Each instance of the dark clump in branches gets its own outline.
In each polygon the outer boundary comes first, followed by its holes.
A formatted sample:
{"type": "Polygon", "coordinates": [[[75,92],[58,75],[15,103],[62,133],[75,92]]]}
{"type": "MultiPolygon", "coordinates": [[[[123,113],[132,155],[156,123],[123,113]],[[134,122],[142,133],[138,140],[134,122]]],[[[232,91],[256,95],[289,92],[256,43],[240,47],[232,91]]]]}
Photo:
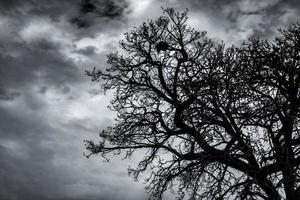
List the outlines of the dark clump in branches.
{"type": "Polygon", "coordinates": [[[167,43],[163,41],[160,42],[156,45],[156,49],[158,53],[161,51],[166,51],[169,47],[168,43],[167,43]]]}
{"type": "Polygon", "coordinates": [[[101,132],[102,141],[97,145],[92,141],[86,141],[90,155],[99,153],[105,157],[107,154],[125,152],[128,157],[140,149],[148,149],[146,155],[136,168],[128,170],[136,178],[147,169],[153,170],[148,180],[149,199],[161,199],[164,192],[168,189],[174,189],[179,199],[269,199],[275,200],[284,199],[293,200],[300,199],[300,134],[299,130],[300,80],[300,24],[291,25],[287,30],[280,30],[280,35],[272,43],[253,38],[238,47],[226,47],[207,38],[205,32],[199,32],[187,26],[187,12],[179,13],[171,9],[164,9],[165,16],[149,21],[125,34],[125,40],[119,42],[124,54],[114,53],[108,55],[109,66],[105,72],[95,70],[87,73],[95,81],[100,81],[103,89],[116,91],[110,107],[117,112],[117,124],[101,132]],[[163,40],[168,46],[168,50],[158,55],[156,46],[163,40]]]}

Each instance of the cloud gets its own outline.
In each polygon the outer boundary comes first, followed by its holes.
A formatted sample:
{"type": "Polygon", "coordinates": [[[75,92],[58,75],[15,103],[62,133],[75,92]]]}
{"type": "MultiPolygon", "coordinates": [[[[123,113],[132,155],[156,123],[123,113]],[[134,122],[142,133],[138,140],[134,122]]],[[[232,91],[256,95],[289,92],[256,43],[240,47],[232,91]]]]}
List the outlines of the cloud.
{"type": "Polygon", "coordinates": [[[33,200],[38,199],[85,199],[140,199],[144,195],[142,187],[136,184],[131,186],[136,188],[133,193],[128,194],[130,180],[127,176],[126,167],[129,163],[123,163],[115,162],[104,164],[98,159],[87,159],[81,154],[84,152],[83,139],[96,137],[95,133],[108,124],[112,124],[111,117],[106,114],[107,118],[96,119],[97,115],[105,112],[105,108],[97,106],[100,103],[107,103],[105,99],[98,95],[88,100],[86,93],[76,101],[61,97],[58,100],[54,90],[50,88],[46,95],[42,94],[37,94],[32,91],[13,101],[0,104],[0,111],[2,114],[0,117],[0,134],[1,140],[0,144],[2,163],[0,167],[1,177],[0,199],[29,199],[33,200]],[[114,190],[120,191],[114,194],[114,190]]]}
{"type": "Polygon", "coordinates": [[[6,101],[11,100],[13,100],[18,97],[21,93],[16,91],[8,91],[8,90],[4,88],[0,88],[0,100],[8,100],[6,101]]]}
{"type": "Polygon", "coordinates": [[[124,12],[128,5],[126,1],[106,0],[98,1],[86,0],[82,0],[79,6],[78,10],[78,14],[70,19],[70,22],[74,24],[79,28],[86,28],[91,26],[95,24],[95,21],[99,18],[101,18],[106,21],[107,20],[117,20],[115,19],[121,20],[125,17],[124,12]]]}
{"type": "Polygon", "coordinates": [[[76,50],[77,53],[82,54],[87,56],[91,56],[96,54],[96,48],[93,46],[87,46],[87,47],[76,50]]]}
{"type": "Polygon", "coordinates": [[[277,33],[276,29],[283,25],[285,26],[299,20],[300,3],[297,1],[290,0],[286,1],[280,0],[241,0],[243,1],[235,0],[226,0],[222,1],[214,0],[201,0],[197,1],[193,0],[182,1],[174,0],[168,0],[168,4],[173,5],[178,9],[188,8],[190,12],[190,18],[192,22],[192,26],[198,27],[202,31],[207,31],[210,36],[217,40],[222,40],[230,44],[235,44],[247,39],[254,34],[258,35],[265,39],[272,38],[277,33]]]}

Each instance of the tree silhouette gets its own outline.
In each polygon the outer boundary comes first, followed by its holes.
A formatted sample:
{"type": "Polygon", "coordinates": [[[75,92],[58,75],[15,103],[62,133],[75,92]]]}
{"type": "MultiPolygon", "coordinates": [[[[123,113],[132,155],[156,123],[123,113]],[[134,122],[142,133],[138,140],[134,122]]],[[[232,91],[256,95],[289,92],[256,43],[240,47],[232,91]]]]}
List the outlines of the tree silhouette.
{"type": "Polygon", "coordinates": [[[280,30],[280,34],[273,42],[263,41],[254,37],[238,47],[226,47],[207,38],[205,32],[198,32],[187,25],[187,11],[180,13],[171,8],[163,9],[164,15],[155,21],[149,20],[125,35],[125,40],[119,43],[123,53],[112,53],[107,56],[109,66],[105,72],[95,70],[86,72],[95,81],[100,81],[103,89],[115,91],[111,104],[111,109],[117,112],[116,125],[109,127],[100,134],[102,141],[96,145],[93,141],[86,141],[87,148],[90,152],[88,156],[100,153],[104,158],[107,154],[125,152],[127,158],[141,149],[147,150],[143,159],[136,168],[128,171],[136,178],[147,169],[151,169],[151,175],[146,181],[150,199],[161,199],[164,192],[168,189],[176,193],[179,199],[269,199],[276,200],[284,198],[290,200],[300,199],[299,167],[300,163],[299,107],[300,103],[300,24],[291,25],[287,30],[280,30]],[[158,54],[156,47],[162,40],[169,46],[158,54]]]}

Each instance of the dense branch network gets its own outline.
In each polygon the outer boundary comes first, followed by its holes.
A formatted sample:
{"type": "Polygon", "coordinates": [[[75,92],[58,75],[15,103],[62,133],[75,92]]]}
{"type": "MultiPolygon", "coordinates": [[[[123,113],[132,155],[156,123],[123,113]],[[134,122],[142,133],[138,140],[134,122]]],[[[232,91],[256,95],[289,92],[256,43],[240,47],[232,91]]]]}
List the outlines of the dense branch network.
{"type": "Polygon", "coordinates": [[[92,141],[86,141],[90,155],[101,153],[105,158],[106,154],[125,152],[128,157],[140,149],[148,150],[144,158],[135,169],[129,169],[136,179],[145,169],[151,169],[151,176],[147,180],[150,199],[161,199],[164,192],[168,189],[177,188],[176,192],[179,199],[186,197],[193,199],[226,199],[230,197],[236,199],[299,199],[300,138],[299,134],[300,76],[300,25],[296,24],[281,32],[281,36],[272,43],[253,38],[239,47],[231,47],[225,48],[225,44],[219,44],[207,38],[205,32],[198,32],[187,25],[187,11],[180,13],[170,8],[164,10],[164,15],[155,21],[149,20],[125,35],[125,40],[120,42],[122,53],[113,53],[108,55],[109,68],[104,72],[95,70],[86,73],[96,81],[100,81],[104,90],[114,90],[115,94],[111,102],[111,109],[117,112],[117,124],[101,132],[102,142],[96,144],[92,141]]]}

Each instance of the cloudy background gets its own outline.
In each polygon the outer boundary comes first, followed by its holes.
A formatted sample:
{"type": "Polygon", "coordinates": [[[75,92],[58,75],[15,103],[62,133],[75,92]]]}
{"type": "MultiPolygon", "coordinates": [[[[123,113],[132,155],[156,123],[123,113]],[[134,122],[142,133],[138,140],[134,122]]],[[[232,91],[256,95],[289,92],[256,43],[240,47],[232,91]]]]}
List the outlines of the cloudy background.
{"type": "Polygon", "coordinates": [[[300,19],[300,2],[296,0],[283,1],[269,0],[160,0],[92,0],[88,1],[70,0],[0,0],[0,161],[0,200],[9,200],[136,200],[147,199],[142,180],[134,182],[132,177],[127,177],[127,166],[136,164],[136,160],[120,161],[120,157],[113,158],[109,164],[96,156],[88,159],[83,156],[84,148],[83,139],[97,139],[100,130],[113,123],[114,114],[105,107],[109,104],[110,93],[105,96],[97,84],[92,82],[84,75],[84,71],[96,67],[101,68],[105,67],[107,53],[118,49],[118,41],[123,38],[123,33],[140,24],[148,18],[155,18],[161,15],[161,6],[179,9],[189,8],[190,24],[198,30],[206,30],[209,37],[231,44],[237,44],[255,33],[264,38],[272,38],[278,29],[300,19]]]}

